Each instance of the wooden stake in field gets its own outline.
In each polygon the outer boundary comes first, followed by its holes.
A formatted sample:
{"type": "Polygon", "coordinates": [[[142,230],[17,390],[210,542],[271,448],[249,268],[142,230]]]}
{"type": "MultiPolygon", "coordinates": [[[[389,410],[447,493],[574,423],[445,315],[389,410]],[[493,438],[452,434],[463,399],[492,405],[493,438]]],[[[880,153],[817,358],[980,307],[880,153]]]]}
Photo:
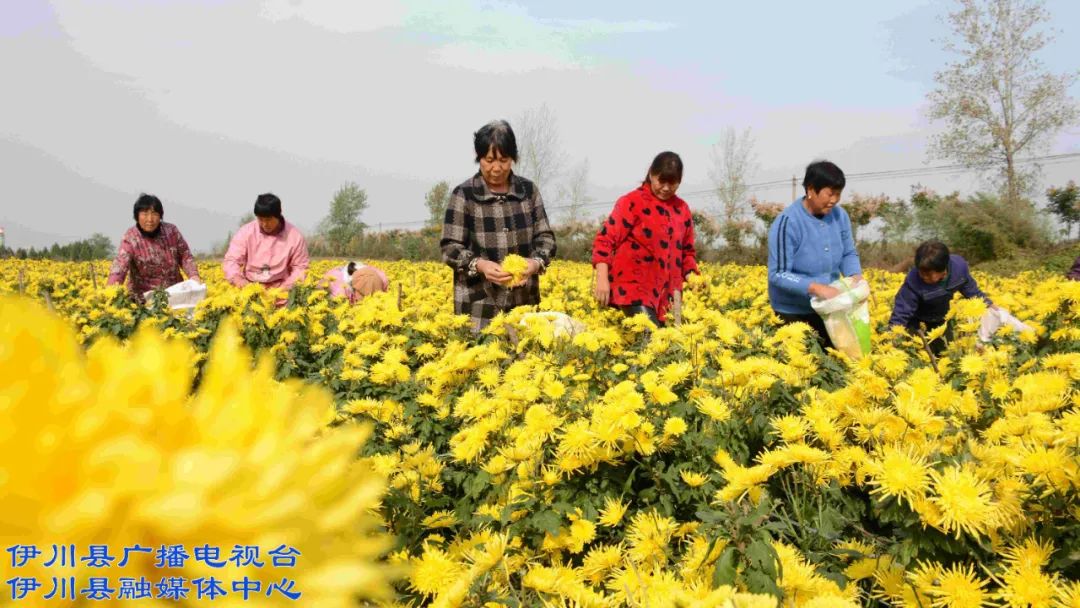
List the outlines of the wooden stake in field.
{"type": "Polygon", "coordinates": [[[97,285],[96,275],[93,264],[92,262],[88,262],[88,267],[90,276],[91,276],[93,287],[96,290],[98,286],[97,285]]]}
{"type": "Polygon", "coordinates": [[[401,282],[397,282],[397,307],[399,311],[403,310],[402,304],[403,296],[403,292],[401,282]]]}
{"type": "Polygon", "coordinates": [[[682,302],[681,291],[675,291],[673,294],[673,304],[672,308],[673,312],[675,325],[677,326],[681,325],[682,315],[682,302]]]}
{"type": "Polygon", "coordinates": [[[51,293],[47,290],[42,290],[41,293],[47,305],[47,306],[50,311],[55,311],[55,307],[51,298],[51,293]]]}
{"type": "Polygon", "coordinates": [[[20,268],[18,276],[18,285],[19,293],[25,293],[25,285],[24,270],[20,268]]]}
{"type": "Polygon", "coordinates": [[[926,335],[925,328],[919,327],[918,332],[924,348],[929,356],[932,367],[936,373],[940,374],[937,364],[936,358],[927,340],[926,335]]]}

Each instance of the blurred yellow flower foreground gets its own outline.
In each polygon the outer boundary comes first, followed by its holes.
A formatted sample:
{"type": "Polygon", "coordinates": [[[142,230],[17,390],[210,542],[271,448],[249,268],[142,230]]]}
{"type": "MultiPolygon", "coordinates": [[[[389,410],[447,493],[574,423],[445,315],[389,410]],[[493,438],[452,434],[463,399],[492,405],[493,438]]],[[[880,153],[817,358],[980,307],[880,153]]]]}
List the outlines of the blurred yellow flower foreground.
{"type": "MultiPolygon", "coordinates": [[[[231,325],[225,324],[214,342],[199,386],[193,391],[195,351],[185,340],[163,338],[155,329],[142,329],[124,345],[105,337],[84,353],[70,325],[27,298],[0,296],[0,482],[0,535],[6,548],[16,544],[37,545],[43,556],[15,569],[10,555],[2,555],[2,578],[36,577],[45,584],[32,599],[50,591],[50,578],[76,576],[81,587],[88,576],[145,577],[154,583],[164,576],[192,579],[214,576],[229,590],[230,581],[245,577],[262,582],[262,590],[286,577],[294,581],[303,606],[354,606],[357,598],[381,598],[389,594],[388,573],[377,561],[391,541],[377,531],[378,521],[374,514],[385,481],[355,456],[368,435],[367,427],[348,425],[327,429],[334,408],[327,392],[295,381],[274,382],[272,361],[265,359],[256,366],[231,325]],[[137,555],[123,568],[44,568],[53,544],[75,544],[83,556],[89,544],[107,545],[119,561],[125,546],[184,545],[188,551],[208,544],[221,547],[223,561],[235,545],[258,545],[265,552],[283,545],[299,550],[293,569],[228,565],[218,570],[191,558],[179,569],[156,569],[152,555],[137,555]]],[[[298,604],[278,594],[270,599],[260,592],[254,603],[298,604]]],[[[218,606],[247,604],[236,593],[215,599],[218,606]]],[[[12,601],[5,589],[0,604],[12,601]]]]}

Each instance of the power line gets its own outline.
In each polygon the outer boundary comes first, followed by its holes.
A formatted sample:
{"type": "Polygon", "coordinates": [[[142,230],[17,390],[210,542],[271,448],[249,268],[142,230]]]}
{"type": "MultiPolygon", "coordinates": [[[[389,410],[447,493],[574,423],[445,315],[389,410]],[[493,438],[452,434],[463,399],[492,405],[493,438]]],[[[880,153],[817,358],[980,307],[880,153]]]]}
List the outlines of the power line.
{"type": "MultiPolygon", "coordinates": [[[[848,183],[862,181],[874,181],[904,177],[916,177],[970,172],[978,170],[961,164],[944,165],[851,173],[845,174],[848,183]]],[[[1080,152],[1075,152],[1017,159],[1016,164],[1038,163],[1053,165],[1080,159],[1080,152]]],[[[586,203],[579,205],[566,204],[546,206],[547,211],[554,211],[572,209],[585,210],[612,206],[615,200],[586,203]]],[[[792,185],[792,179],[788,178],[753,183],[746,186],[747,190],[752,191],[792,185]]],[[[426,225],[428,220],[415,220],[396,222],[381,222],[379,226],[403,227],[407,226],[426,225]]],[[[680,198],[693,198],[714,194],[716,190],[712,188],[679,193],[680,198]]]]}
{"type": "MultiPolygon", "coordinates": [[[[939,175],[951,173],[961,173],[974,171],[971,167],[959,164],[925,167],[916,167],[912,168],[851,173],[844,174],[848,181],[873,181],[879,179],[890,179],[898,177],[915,177],[927,175],[939,175]]],[[[1065,153],[1060,154],[1026,158],[1018,160],[1016,164],[1029,164],[1035,162],[1044,162],[1044,164],[1060,164],[1080,157],[1080,153],[1065,153]]],[[[792,184],[791,179],[781,179],[765,182],[761,182],[747,185],[748,190],[756,190],[773,187],[786,186],[792,184]]],[[[678,194],[682,198],[714,193],[714,189],[707,189],[678,194]]]]}

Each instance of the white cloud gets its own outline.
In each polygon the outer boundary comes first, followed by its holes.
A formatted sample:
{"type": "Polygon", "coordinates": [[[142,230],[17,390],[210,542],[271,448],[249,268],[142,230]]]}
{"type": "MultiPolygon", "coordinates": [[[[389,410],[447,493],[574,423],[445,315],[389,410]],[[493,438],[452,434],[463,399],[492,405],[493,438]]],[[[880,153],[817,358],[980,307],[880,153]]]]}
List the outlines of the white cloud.
{"type": "Polygon", "coordinates": [[[385,0],[377,3],[334,0],[264,0],[259,15],[271,22],[278,23],[294,19],[337,33],[365,33],[391,28],[400,28],[420,36],[421,43],[429,46],[428,58],[436,64],[484,73],[517,73],[538,70],[569,70],[591,65],[593,61],[577,52],[573,45],[578,42],[615,35],[664,31],[672,25],[644,20],[612,21],[597,19],[560,20],[535,18],[526,8],[514,3],[488,0],[452,0],[436,3],[417,0],[385,0]]]}
{"type": "Polygon", "coordinates": [[[478,72],[497,74],[502,73],[520,73],[543,69],[555,70],[574,69],[580,66],[568,53],[555,53],[523,48],[512,48],[508,49],[468,42],[443,45],[435,49],[431,56],[435,62],[445,66],[470,70],[478,72]]]}
{"type": "Polygon", "coordinates": [[[261,8],[260,16],[272,22],[277,22],[293,19],[299,19],[328,30],[341,33],[369,32],[387,28],[401,27],[405,22],[410,10],[403,3],[395,0],[382,0],[375,2],[369,2],[350,0],[266,0],[261,8]]]}
{"type": "Polygon", "coordinates": [[[598,36],[618,34],[645,33],[659,32],[673,29],[674,25],[670,23],[644,20],[624,21],[608,21],[596,19],[578,19],[574,20],[544,20],[545,24],[557,30],[572,33],[577,33],[584,36],[598,36]]]}

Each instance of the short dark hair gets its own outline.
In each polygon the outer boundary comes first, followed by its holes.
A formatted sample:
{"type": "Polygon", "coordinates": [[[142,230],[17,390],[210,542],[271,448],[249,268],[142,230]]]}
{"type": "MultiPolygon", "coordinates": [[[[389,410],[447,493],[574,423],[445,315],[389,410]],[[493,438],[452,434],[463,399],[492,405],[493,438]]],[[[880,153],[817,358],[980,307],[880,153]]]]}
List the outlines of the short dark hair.
{"type": "Polygon", "coordinates": [[[281,205],[281,200],[275,195],[271,193],[265,193],[259,195],[256,200],[254,207],[254,215],[258,217],[273,217],[282,218],[281,205]]]}
{"type": "Polygon", "coordinates": [[[157,212],[159,216],[164,217],[163,206],[159,198],[153,195],[142,193],[135,202],[133,208],[133,217],[137,222],[139,213],[145,210],[152,210],[157,212]]]}
{"type": "Polygon", "coordinates": [[[821,160],[810,163],[806,168],[804,179],[802,184],[805,190],[811,189],[819,191],[825,188],[830,188],[835,191],[843,190],[846,184],[846,179],[842,170],[836,165],[829,161],[821,160]]]}
{"type": "Polygon", "coordinates": [[[923,242],[917,247],[915,255],[915,264],[917,269],[937,272],[941,272],[947,270],[950,254],[948,247],[941,241],[935,239],[923,242]]]}
{"type": "Polygon", "coordinates": [[[512,129],[508,122],[504,120],[494,120],[481,127],[474,135],[474,148],[476,155],[476,163],[490,151],[498,152],[516,162],[518,158],[518,152],[516,138],[512,129]]]}
{"type": "Polygon", "coordinates": [[[647,182],[651,176],[655,176],[663,183],[681,183],[683,172],[683,163],[679,155],[671,151],[665,151],[658,154],[652,162],[646,175],[645,180],[647,182]]]}

